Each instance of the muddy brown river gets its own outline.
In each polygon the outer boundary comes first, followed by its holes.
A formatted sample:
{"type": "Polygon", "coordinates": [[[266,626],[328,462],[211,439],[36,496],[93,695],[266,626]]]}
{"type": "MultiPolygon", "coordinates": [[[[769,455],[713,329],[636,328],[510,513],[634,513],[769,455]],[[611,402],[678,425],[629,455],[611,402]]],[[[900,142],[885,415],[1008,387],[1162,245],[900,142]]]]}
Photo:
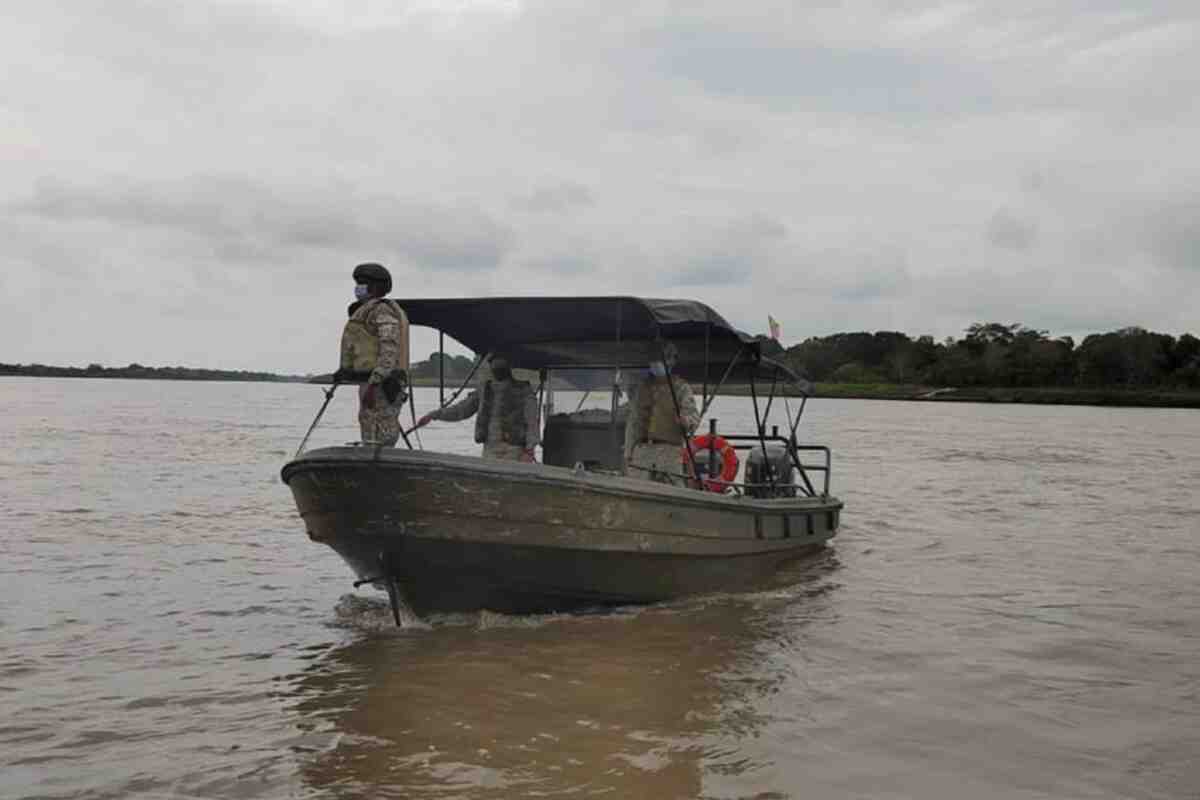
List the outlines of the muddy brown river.
{"type": "MultiPolygon", "coordinates": [[[[487,613],[410,619],[397,630],[381,593],[351,587],[352,574],[332,551],[308,541],[280,473],[321,402],[320,390],[306,385],[0,378],[0,798],[755,798],[1200,798],[1200,411],[819,400],[809,402],[801,438],[834,448],[833,491],[846,502],[840,534],[823,554],[794,565],[759,591],[587,614],[519,617],[487,613]]],[[[313,445],[357,439],[351,392],[337,396],[313,445]]],[[[424,446],[473,453],[471,423],[433,425],[423,433],[424,446]]],[[[723,429],[753,427],[749,400],[729,398],[715,404],[723,429]]],[[[418,411],[429,409],[437,390],[418,390],[418,411]]]]}

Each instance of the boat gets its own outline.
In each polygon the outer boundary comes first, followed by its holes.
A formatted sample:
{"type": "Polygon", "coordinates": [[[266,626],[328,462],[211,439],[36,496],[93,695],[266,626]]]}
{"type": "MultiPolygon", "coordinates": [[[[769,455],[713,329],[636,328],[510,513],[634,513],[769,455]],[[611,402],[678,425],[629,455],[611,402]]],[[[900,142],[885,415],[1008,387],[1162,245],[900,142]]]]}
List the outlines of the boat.
{"type": "MultiPolygon", "coordinates": [[[[412,324],[437,329],[443,354],[446,335],[477,353],[476,370],[487,352],[503,350],[515,369],[532,371],[539,380],[539,402],[545,410],[541,463],[508,462],[414,448],[408,435],[398,448],[359,443],[301,451],[281,469],[310,539],[334,549],[357,575],[356,586],[368,583],[387,591],[398,623],[401,602],[418,613],[488,610],[505,613],[557,612],[604,606],[655,603],[693,595],[750,589],[773,576],[782,564],[822,549],[838,530],[843,503],[830,493],[831,451],[826,445],[801,444],[796,436],[810,387],[786,365],[764,354],[765,338],[746,335],[700,301],[618,297],[519,297],[398,300],[412,324]],[[708,418],[708,435],[681,448],[681,462],[688,466],[687,485],[670,485],[623,473],[624,410],[620,388],[630,375],[639,375],[669,347],[677,354],[671,372],[704,389],[699,397],[705,419],[716,393],[732,383],[747,389],[754,407],[755,431],[725,431],[708,418]],[[555,394],[598,388],[609,389],[609,408],[554,412],[555,394]],[[729,451],[746,456],[740,475],[719,474],[723,454],[729,451]],[[771,409],[787,408],[786,426],[768,425],[771,409]],[[786,400],[785,392],[801,398],[794,417],[786,400]]],[[[438,398],[447,405],[470,385],[470,375],[448,399],[443,374],[438,398]]]]}

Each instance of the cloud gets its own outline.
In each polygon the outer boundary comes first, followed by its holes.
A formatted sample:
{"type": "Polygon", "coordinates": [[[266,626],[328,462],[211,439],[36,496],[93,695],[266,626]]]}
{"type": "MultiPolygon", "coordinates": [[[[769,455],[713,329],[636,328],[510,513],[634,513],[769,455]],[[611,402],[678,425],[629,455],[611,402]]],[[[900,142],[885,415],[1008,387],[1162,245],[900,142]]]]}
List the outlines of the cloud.
{"type": "Polygon", "coordinates": [[[299,250],[375,252],[418,268],[470,271],[495,269],[511,246],[513,233],[485,212],[469,206],[447,207],[386,195],[367,195],[339,185],[307,186],[274,185],[226,176],[203,176],[164,182],[134,182],[87,186],[55,181],[39,182],[31,197],[12,206],[15,212],[64,226],[100,222],[126,229],[153,228],[203,241],[212,251],[225,258],[251,260],[274,259],[299,250]]]}
{"type": "Polygon", "coordinates": [[[595,205],[595,199],[587,187],[578,183],[564,182],[558,184],[540,187],[528,195],[517,199],[514,205],[523,210],[540,213],[565,213],[595,205]]]}
{"type": "Polygon", "coordinates": [[[534,271],[552,273],[564,276],[576,276],[589,274],[597,271],[597,265],[587,257],[575,254],[562,254],[525,261],[525,266],[534,271]]]}
{"type": "Polygon", "coordinates": [[[751,34],[710,28],[674,29],[651,37],[647,44],[656,55],[660,70],[693,82],[707,92],[746,102],[756,102],[782,109],[806,108],[879,115],[892,114],[940,113],[951,110],[982,110],[995,92],[981,73],[962,64],[922,54],[884,47],[836,47],[797,43],[763,32],[751,34]]]}
{"type": "Polygon", "coordinates": [[[1021,218],[1006,210],[1000,210],[995,213],[988,222],[986,232],[987,240],[998,248],[1017,251],[1026,251],[1032,248],[1037,241],[1038,230],[1035,222],[1021,218]]]}
{"type": "Polygon", "coordinates": [[[836,300],[849,303],[871,301],[900,297],[912,286],[912,279],[902,254],[882,252],[866,255],[862,261],[843,264],[832,286],[831,295],[836,300]]]}
{"type": "Polygon", "coordinates": [[[782,240],[786,239],[787,229],[783,224],[765,215],[753,214],[714,223],[706,220],[694,220],[688,232],[689,238],[682,246],[673,271],[668,274],[663,283],[680,287],[721,286],[750,282],[757,266],[770,257],[782,240]]]}
{"type": "Polygon", "coordinates": [[[1200,193],[1193,192],[1169,200],[1154,212],[1146,222],[1146,236],[1148,250],[1157,262],[1174,269],[1185,270],[1200,273],[1200,193]]]}

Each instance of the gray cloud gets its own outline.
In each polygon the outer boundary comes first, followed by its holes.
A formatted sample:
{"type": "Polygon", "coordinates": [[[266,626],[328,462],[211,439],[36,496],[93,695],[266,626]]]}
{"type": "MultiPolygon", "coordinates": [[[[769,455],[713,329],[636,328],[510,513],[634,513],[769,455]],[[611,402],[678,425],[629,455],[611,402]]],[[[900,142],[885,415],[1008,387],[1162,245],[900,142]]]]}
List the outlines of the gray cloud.
{"type": "Polygon", "coordinates": [[[220,257],[253,260],[298,249],[347,250],[382,253],[423,268],[471,271],[496,268],[511,245],[513,233],[479,209],[425,204],[390,196],[367,196],[341,186],[309,187],[272,186],[239,178],[201,177],[168,182],[86,186],[50,181],[39,182],[31,198],[14,205],[14,211],[64,225],[101,222],[120,227],[160,228],[204,240],[220,257]]]}
{"type": "Polygon", "coordinates": [[[700,286],[721,286],[744,283],[750,279],[750,263],[744,255],[730,251],[709,253],[698,256],[668,279],[668,285],[690,288],[700,286]]]}
{"type": "Polygon", "coordinates": [[[1169,200],[1148,220],[1146,226],[1147,230],[1148,248],[1158,262],[1173,269],[1188,270],[1200,273],[1200,192],[1169,200]]]}
{"type": "Polygon", "coordinates": [[[836,300],[849,303],[871,301],[900,296],[911,284],[911,278],[903,264],[896,264],[881,270],[859,275],[854,281],[849,281],[833,291],[831,296],[836,300]]]}
{"type": "Polygon", "coordinates": [[[554,185],[540,187],[528,195],[518,199],[515,204],[518,208],[532,212],[549,213],[565,213],[595,205],[595,200],[590,190],[585,185],[569,182],[564,182],[554,185]]]}
{"type": "Polygon", "coordinates": [[[679,265],[666,281],[667,285],[685,287],[708,286],[721,286],[750,282],[757,266],[770,257],[771,252],[787,234],[787,228],[779,222],[760,213],[713,224],[700,220],[693,221],[692,239],[686,243],[678,259],[679,265]]]}
{"type": "Polygon", "coordinates": [[[794,254],[795,266],[788,284],[807,294],[826,297],[831,304],[857,304],[901,300],[912,290],[913,279],[909,266],[909,255],[903,247],[895,243],[883,241],[872,241],[865,238],[861,241],[847,243],[834,250],[799,251],[794,254]]]}
{"type": "Polygon", "coordinates": [[[803,106],[876,115],[895,113],[939,113],[986,108],[994,91],[983,74],[969,67],[927,55],[888,48],[831,47],[790,42],[768,32],[747,33],[716,28],[674,29],[654,34],[646,42],[662,71],[694,82],[709,93],[782,107],[803,106]]]}
{"type": "Polygon", "coordinates": [[[1038,237],[1038,229],[1035,222],[1021,218],[1006,210],[1000,210],[995,213],[988,222],[986,230],[987,239],[998,248],[1017,251],[1027,251],[1035,245],[1038,237]]]}
{"type": "Polygon", "coordinates": [[[597,272],[597,265],[590,258],[576,254],[561,254],[532,259],[525,262],[525,266],[537,272],[547,272],[564,276],[577,276],[597,272]]]}

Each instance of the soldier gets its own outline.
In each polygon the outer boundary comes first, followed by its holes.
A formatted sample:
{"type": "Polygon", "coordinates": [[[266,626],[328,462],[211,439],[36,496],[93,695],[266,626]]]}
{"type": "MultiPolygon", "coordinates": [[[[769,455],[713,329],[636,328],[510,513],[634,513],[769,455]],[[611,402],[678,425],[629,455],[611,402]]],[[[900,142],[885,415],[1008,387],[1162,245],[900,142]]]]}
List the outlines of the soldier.
{"type": "Polygon", "coordinates": [[[633,477],[686,487],[683,449],[685,441],[700,422],[700,415],[690,385],[682,379],[673,375],[668,379],[668,365],[674,366],[676,349],[668,343],[664,349],[664,360],[651,361],[646,378],[631,393],[626,425],[624,453],[626,474],[633,477]]]}
{"type": "Polygon", "coordinates": [[[362,442],[371,444],[395,446],[400,434],[399,414],[407,397],[409,358],[409,325],[406,314],[395,301],[383,299],[392,289],[390,273],[381,264],[365,263],[356,266],[353,272],[356,301],[348,309],[350,318],[343,332],[341,366],[334,378],[340,382],[359,383],[359,420],[362,442]]]}
{"type": "Polygon", "coordinates": [[[490,359],[491,376],[480,389],[474,390],[463,400],[425,415],[418,421],[417,427],[423,427],[433,420],[460,421],[475,415],[475,441],[483,444],[482,457],[500,460],[535,462],[535,447],[540,443],[540,423],[537,396],[529,381],[514,380],[508,358],[495,353],[490,359]]]}

